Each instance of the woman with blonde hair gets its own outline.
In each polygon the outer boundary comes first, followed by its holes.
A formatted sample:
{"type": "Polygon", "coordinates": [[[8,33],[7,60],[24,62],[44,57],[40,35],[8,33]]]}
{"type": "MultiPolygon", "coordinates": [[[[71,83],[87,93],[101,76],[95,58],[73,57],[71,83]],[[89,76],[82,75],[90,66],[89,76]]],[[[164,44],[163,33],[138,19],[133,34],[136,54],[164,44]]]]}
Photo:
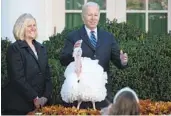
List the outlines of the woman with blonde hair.
{"type": "Polygon", "coordinates": [[[2,89],[2,114],[11,115],[20,115],[20,114],[24,115],[31,111],[32,111],[37,108],[39,108],[43,106],[48,102],[50,101],[52,90],[52,84],[50,71],[48,63],[48,59],[47,54],[45,47],[35,40],[37,37],[37,28],[36,19],[30,14],[25,13],[20,16],[15,23],[13,30],[14,38],[15,36],[16,41],[9,46],[7,53],[7,66],[8,76],[10,80],[7,86],[2,89]]]}
{"type": "Polygon", "coordinates": [[[137,95],[134,90],[133,90],[128,87],[126,87],[124,88],[117,92],[117,93],[114,98],[113,103],[114,104],[110,104],[108,107],[101,110],[101,114],[106,115],[139,115],[140,113],[139,99],[138,99],[137,95]]]}

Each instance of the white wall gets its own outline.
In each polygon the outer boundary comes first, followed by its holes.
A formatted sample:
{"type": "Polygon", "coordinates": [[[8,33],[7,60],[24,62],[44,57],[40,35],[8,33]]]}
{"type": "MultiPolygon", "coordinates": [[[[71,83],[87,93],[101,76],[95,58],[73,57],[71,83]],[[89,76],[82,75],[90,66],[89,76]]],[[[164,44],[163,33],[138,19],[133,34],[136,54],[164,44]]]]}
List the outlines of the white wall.
{"type": "Polygon", "coordinates": [[[107,15],[107,18],[112,21],[113,20],[116,18],[115,15],[116,10],[115,7],[115,0],[107,0],[106,2],[108,3],[106,4],[108,7],[106,7],[107,14],[106,12],[107,15]],[[109,7],[109,6],[110,6],[111,7],[109,7]]]}
{"type": "Polygon", "coordinates": [[[52,8],[53,20],[53,24],[52,24],[55,28],[56,26],[56,31],[57,33],[61,33],[65,26],[65,0],[52,0],[52,6],[53,10],[52,8]]]}
{"type": "Polygon", "coordinates": [[[168,0],[168,12],[169,10],[168,17],[168,34],[170,30],[171,32],[171,0],[168,0]]]}
{"type": "Polygon", "coordinates": [[[118,23],[122,22],[126,22],[126,0],[113,0],[115,1],[114,5],[115,4],[114,8],[115,8],[114,16],[117,20],[118,23]]]}
{"type": "MultiPolygon", "coordinates": [[[[50,36],[54,34],[54,29],[56,26],[56,32],[59,33],[64,29],[65,25],[65,0],[1,0],[1,37],[7,37],[14,41],[14,38],[12,32],[13,26],[16,20],[21,14],[26,12],[31,14],[37,19],[39,36],[38,39],[39,42],[42,42],[43,40],[47,40],[50,36]]],[[[126,20],[126,0],[107,0],[107,16],[111,21],[115,18],[120,22],[125,22],[126,20]]],[[[171,0],[168,0],[169,10],[168,8],[169,13],[168,18],[168,31],[171,30],[171,23],[170,18],[171,20],[171,0]]]]}
{"type": "Polygon", "coordinates": [[[50,0],[6,0],[2,0],[1,3],[2,8],[1,9],[1,30],[1,37],[7,37],[14,42],[15,40],[12,32],[13,26],[15,22],[20,15],[24,13],[30,13],[36,18],[38,27],[38,35],[39,35],[37,40],[40,42],[41,42],[48,39],[51,34],[52,36],[53,31],[52,22],[52,8],[50,7],[52,2],[50,2],[50,0]],[[49,1],[48,4],[47,1],[49,1]]]}

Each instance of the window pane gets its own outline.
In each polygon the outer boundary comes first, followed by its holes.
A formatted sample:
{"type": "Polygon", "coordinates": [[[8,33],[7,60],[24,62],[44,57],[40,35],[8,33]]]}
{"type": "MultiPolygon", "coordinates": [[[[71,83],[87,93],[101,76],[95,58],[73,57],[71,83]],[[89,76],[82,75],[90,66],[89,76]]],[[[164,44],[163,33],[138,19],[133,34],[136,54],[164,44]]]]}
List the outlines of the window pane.
{"type": "Polygon", "coordinates": [[[126,0],[127,2],[127,10],[145,10],[145,0],[126,0]]]}
{"type": "Polygon", "coordinates": [[[143,29],[141,30],[145,31],[145,13],[127,13],[127,22],[131,24],[132,24],[138,28],[143,29]]]}
{"type": "Polygon", "coordinates": [[[79,13],[67,13],[66,16],[65,20],[66,28],[70,29],[77,26],[84,24],[83,23],[81,16],[81,14],[79,13]]]}
{"type": "Polygon", "coordinates": [[[88,0],[88,2],[93,1],[91,2],[95,2],[99,4],[101,10],[106,10],[106,0],[88,0]]]}
{"type": "Polygon", "coordinates": [[[100,17],[99,23],[102,24],[106,23],[106,13],[102,13],[101,12],[100,17]]]}
{"type": "Polygon", "coordinates": [[[149,33],[156,34],[167,33],[167,13],[149,13],[149,33]]]}
{"type": "MultiPolygon", "coordinates": [[[[65,24],[66,24],[66,28],[70,29],[74,27],[82,25],[83,23],[81,16],[81,14],[79,13],[66,13],[65,24]]],[[[100,18],[99,22],[100,24],[104,24],[106,21],[106,13],[102,13],[100,14],[100,18]]]]}
{"type": "Polygon", "coordinates": [[[148,3],[149,9],[150,10],[167,10],[168,8],[168,0],[149,0],[149,5],[148,3]]]}
{"type": "Polygon", "coordinates": [[[81,10],[82,8],[83,3],[84,5],[84,0],[66,0],[65,3],[66,10],[81,10]]]}

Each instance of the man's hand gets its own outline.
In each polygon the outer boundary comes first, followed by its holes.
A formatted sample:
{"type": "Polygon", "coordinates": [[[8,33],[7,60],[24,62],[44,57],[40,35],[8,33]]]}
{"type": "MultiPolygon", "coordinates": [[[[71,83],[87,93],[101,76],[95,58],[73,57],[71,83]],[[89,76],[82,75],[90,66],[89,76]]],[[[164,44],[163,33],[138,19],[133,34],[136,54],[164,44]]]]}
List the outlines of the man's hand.
{"type": "Polygon", "coordinates": [[[128,60],[128,56],[127,53],[123,53],[122,49],[120,52],[120,57],[122,65],[127,65],[128,60]]]}
{"type": "Polygon", "coordinates": [[[41,97],[40,100],[41,107],[42,107],[46,104],[48,99],[45,97],[41,97]]]}
{"type": "Polygon", "coordinates": [[[81,47],[82,41],[83,40],[79,40],[74,44],[74,48],[76,48],[81,47]]]}
{"type": "Polygon", "coordinates": [[[73,51],[73,57],[77,57],[77,58],[82,56],[82,49],[80,48],[75,48],[73,51]]]}

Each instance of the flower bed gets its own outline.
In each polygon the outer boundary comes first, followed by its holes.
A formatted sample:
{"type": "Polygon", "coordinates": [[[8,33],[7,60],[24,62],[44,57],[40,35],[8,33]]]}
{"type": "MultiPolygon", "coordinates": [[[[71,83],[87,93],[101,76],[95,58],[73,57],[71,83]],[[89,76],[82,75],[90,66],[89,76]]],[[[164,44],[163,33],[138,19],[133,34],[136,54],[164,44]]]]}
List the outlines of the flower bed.
{"type": "Polygon", "coordinates": [[[153,114],[156,115],[167,114],[171,114],[171,102],[161,102],[163,101],[157,102],[153,102],[150,100],[140,100],[140,110],[142,115],[149,115],[153,114]]]}
{"type": "MultiPolygon", "coordinates": [[[[88,109],[82,109],[78,110],[74,107],[70,108],[66,108],[62,106],[58,105],[53,105],[55,106],[49,106],[43,107],[43,108],[33,112],[28,113],[31,114],[35,114],[35,112],[40,112],[45,115],[100,115],[100,112],[98,110],[88,109]]],[[[167,114],[171,114],[171,102],[154,102],[150,100],[140,100],[140,107],[141,115],[156,115],[167,114]]]]}

